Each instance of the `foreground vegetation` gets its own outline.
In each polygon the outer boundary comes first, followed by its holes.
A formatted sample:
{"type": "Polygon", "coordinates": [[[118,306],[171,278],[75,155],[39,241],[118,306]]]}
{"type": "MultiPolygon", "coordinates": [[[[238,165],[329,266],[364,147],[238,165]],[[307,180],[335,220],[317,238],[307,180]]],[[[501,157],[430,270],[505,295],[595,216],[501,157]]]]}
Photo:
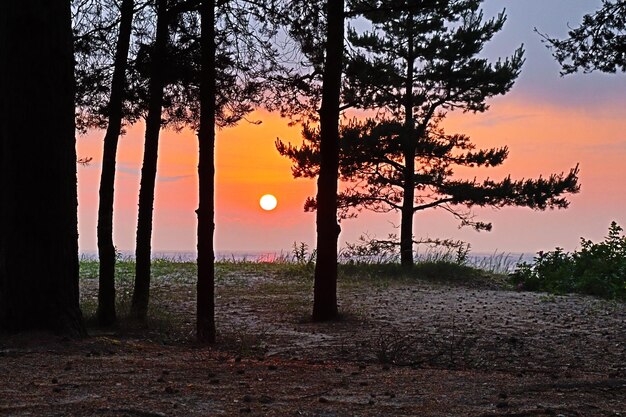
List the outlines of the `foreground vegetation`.
{"type": "MultiPolygon", "coordinates": [[[[605,240],[599,244],[582,238],[580,250],[568,253],[559,248],[553,251],[538,253],[532,263],[523,262],[501,253],[477,260],[469,256],[469,247],[461,245],[452,248],[427,250],[419,255],[415,266],[409,272],[398,263],[398,253],[390,246],[381,245],[371,239],[348,247],[340,254],[339,279],[345,286],[357,282],[369,282],[383,286],[391,281],[422,281],[475,287],[548,292],[554,294],[579,293],[620,300],[626,300],[626,238],[621,227],[613,222],[605,240]]],[[[316,253],[302,243],[294,246],[292,253],[278,255],[269,259],[222,259],[216,262],[216,278],[218,283],[223,283],[225,278],[245,280],[249,276],[269,276],[289,280],[291,291],[300,291],[308,295],[312,287],[316,253]]],[[[154,259],[152,266],[152,272],[156,285],[184,284],[193,288],[197,274],[196,262],[172,259],[154,259]]],[[[133,259],[120,257],[116,264],[116,282],[118,307],[122,313],[129,310],[136,264],[133,259]]],[[[98,260],[84,259],[80,263],[81,279],[98,279],[98,260]]],[[[87,317],[92,316],[96,308],[95,299],[84,299],[82,308],[87,317]]],[[[159,300],[155,299],[153,304],[158,306],[159,300]]]]}
{"type": "Polygon", "coordinates": [[[590,240],[581,238],[581,249],[570,253],[564,251],[560,248],[547,252],[539,252],[532,263],[521,263],[511,277],[511,281],[520,289],[532,291],[545,291],[558,294],[573,293],[589,294],[611,299],[626,300],[626,238],[623,234],[623,230],[616,222],[612,222],[604,242],[595,243],[590,240]]]}

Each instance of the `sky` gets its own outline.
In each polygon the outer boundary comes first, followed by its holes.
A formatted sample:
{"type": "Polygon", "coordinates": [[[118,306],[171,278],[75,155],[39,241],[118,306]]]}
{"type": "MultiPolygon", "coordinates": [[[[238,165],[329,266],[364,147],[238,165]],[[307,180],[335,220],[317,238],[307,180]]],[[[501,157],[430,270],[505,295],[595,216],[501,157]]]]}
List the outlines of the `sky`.
{"type": "MultiPolygon", "coordinates": [[[[581,236],[598,242],[605,236],[611,221],[626,225],[626,74],[577,74],[560,77],[558,66],[533,28],[554,37],[566,37],[568,25],[577,26],[584,14],[591,13],[600,6],[601,0],[485,0],[483,8],[486,16],[494,16],[505,8],[508,19],[503,29],[485,48],[483,55],[494,58],[510,55],[519,45],[524,44],[526,61],[518,80],[509,94],[489,100],[490,110],[481,114],[449,114],[444,123],[447,132],[467,133],[479,147],[509,146],[510,156],[501,167],[481,172],[459,171],[462,175],[501,178],[510,174],[515,179],[566,172],[579,163],[581,192],[570,198],[571,204],[567,210],[533,211],[525,208],[475,209],[477,219],[494,223],[492,232],[477,232],[468,228],[458,229],[458,222],[443,210],[428,210],[415,215],[415,238],[453,238],[468,242],[476,253],[529,253],[561,247],[569,251],[577,248],[581,236]]],[[[300,144],[300,130],[275,114],[258,110],[247,119],[263,122],[259,124],[244,123],[218,132],[216,151],[216,249],[220,254],[248,252],[287,253],[295,243],[303,242],[312,247],[315,241],[315,214],[302,212],[306,197],[315,195],[315,179],[292,179],[289,161],[278,154],[274,146],[276,138],[300,144]],[[269,192],[278,198],[276,210],[264,211],[259,206],[259,197],[269,192]]],[[[163,130],[161,136],[153,231],[153,252],[193,252],[196,244],[197,170],[197,139],[194,132],[163,130]]],[[[119,251],[134,251],[137,203],[143,146],[143,126],[139,124],[128,129],[119,144],[114,217],[114,241],[119,251]]],[[[104,131],[93,131],[77,138],[78,157],[93,157],[89,166],[79,166],[79,245],[82,252],[95,253],[98,193],[104,131]]],[[[383,238],[392,233],[399,234],[399,215],[362,212],[357,218],[343,221],[340,243],[354,242],[363,234],[383,238]]]]}

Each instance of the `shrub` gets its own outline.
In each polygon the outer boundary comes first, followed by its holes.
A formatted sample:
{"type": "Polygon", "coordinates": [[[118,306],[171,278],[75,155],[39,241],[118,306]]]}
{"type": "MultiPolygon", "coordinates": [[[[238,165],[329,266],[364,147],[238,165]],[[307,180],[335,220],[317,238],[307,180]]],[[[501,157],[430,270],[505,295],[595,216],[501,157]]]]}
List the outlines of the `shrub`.
{"type": "Polygon", "coordinates": [[[606,298],[626,299],[626,236],[622,235],[623,230],[616,222],[612,222],[607,236],[603,242],[595,243],[581,237],[581,249],[572,253],[566,253],[561,248],[548,252],[538,252],[532,264],[524,263],[519,264],[516,270],[511,276],[512,281],[518,288],[533,291],[546,291],[554,293],[565,293],[574,292],[595,295],[606,298]]]}

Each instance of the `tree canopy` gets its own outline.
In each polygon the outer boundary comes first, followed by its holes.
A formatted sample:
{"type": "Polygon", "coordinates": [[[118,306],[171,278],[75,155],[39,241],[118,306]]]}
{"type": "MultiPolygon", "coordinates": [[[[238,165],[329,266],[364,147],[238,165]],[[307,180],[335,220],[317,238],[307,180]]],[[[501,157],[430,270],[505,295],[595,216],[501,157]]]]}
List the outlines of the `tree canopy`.
{"type": "MultiPolygon", "coordinates": [[[[475,221],[469,208],[476,206],[525,206],[537,209],[568,206],[563,194],[578,191],[576,167],[569,174],[552,175],[547,178],[512,180],[509,176],[499,181],[455,178],[455,167],[489,167],[501,165],[508,155],[508,148],[477,149],[466,135],[445,133],[441,123],[448,111],[483,112],[488,109],[487,99],[510,91],[523,63],[523,51],[520,46],[510,57],[492,62],[480,56],[482,48],[505,23],[504,13],[486,21],[476,0],[411,2],[401,0],[371,1],[361,0],[353,4],[371,23],[371,30],[349,29],[350,55],[347,59],[344,81],[344,101],[355,107],[376,113],[365,121],[354,120],[342,126],[340,147],[341,175],[346,187],[339,197],[344,217],[354,215],[353,208],[380,211],[400,211],[402,215],[400,244],[403,264],[412,264],[413,216],[416,211],[438,207],[450,212],[466,225],[485,230],[491,229],[491,224],[475,221]]],[[[317,129],[305,127],[303,144],[298,147],[278,141],[277,146],[280,153],[292,159],[294,176],[317,176],[319,142],[317,129]]],[[[317,208],[317,201],[309,199],[304,207],[310,210],[317,208]]]]}
{"type": "Polygon", "coordinates": [[[580,25],[570,30],[567,38],[563,39],[552,38],[545,34],[541,34],[548,47],[552,50],[553,55],[562,67],[562,74],[570,74],[580,71],[587,73],[597,70],[605,73],[626,72],[626,1],[620,0],[615,1],[603,0],[602,7],[593,13],[584,16],[580,25]]]}
{"type": "MultiPolygon", "coordinates": [[[[218,108],[216,123],[221,127],[233,126],[257,106],[262,104],[269,74],[277,69],[275,46],[269,41],[277,32],[277,7],[244,0],[231,0],[217,3],[216,9],[218,108]]],[[[111,0],[85,0],[74,8],[74,33],[76,53],[77,104],[78,126],[84,131],[90,128],[105,128],[108,120],[108,103],[114,66],[116,28],[119,23],[119,11],[116,2],[111,0]]],[[[170,0],[168,4],[167,19],[170,33],[164,59],[160,64],[163,69],[165,85],[163,96],[163,125],[176,128],[189,127],[197,129],[199,121],[200,48],[200,20],[198,9],[200,2],[193,0],[170,0]]],[[[152,1],[136,1],[134,20],[123,105],[124,124],[132,124],[146,116],[148,111],[150,70],[156,29],[156,10],[152,1]]]]}

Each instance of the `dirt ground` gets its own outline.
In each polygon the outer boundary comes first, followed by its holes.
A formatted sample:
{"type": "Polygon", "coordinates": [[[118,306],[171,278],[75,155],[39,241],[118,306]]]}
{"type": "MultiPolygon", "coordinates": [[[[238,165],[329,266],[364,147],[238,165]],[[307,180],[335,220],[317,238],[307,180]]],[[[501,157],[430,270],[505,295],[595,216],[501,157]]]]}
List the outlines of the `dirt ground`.
{"type": "MultiPolygon", "coordinates": [[[[219,344],[211,349],[193,343],[195,296],[192,280],[164,276],[154,282],[152,319],[147,327],[129,325],[104,331],[91,328],[91,338],[77,341],[40,335],[16,336],[0,338],[0,415],[7,416],[268,416],[308,416],[326,417],[365,416],[626,416],[626,305],[582,296],[555,296],[499,290],[477,285],[463,286],[400,280],[351,280],[341,283],[339,293],[343,320],[317,325],[306,320],[311,301],[311,282],[249,273],[233,273],[222,280],[217,289],[219,344]]],[[[83,280],[82,295],[87,302],[95,298],[97,280],[83,280]]]]}

